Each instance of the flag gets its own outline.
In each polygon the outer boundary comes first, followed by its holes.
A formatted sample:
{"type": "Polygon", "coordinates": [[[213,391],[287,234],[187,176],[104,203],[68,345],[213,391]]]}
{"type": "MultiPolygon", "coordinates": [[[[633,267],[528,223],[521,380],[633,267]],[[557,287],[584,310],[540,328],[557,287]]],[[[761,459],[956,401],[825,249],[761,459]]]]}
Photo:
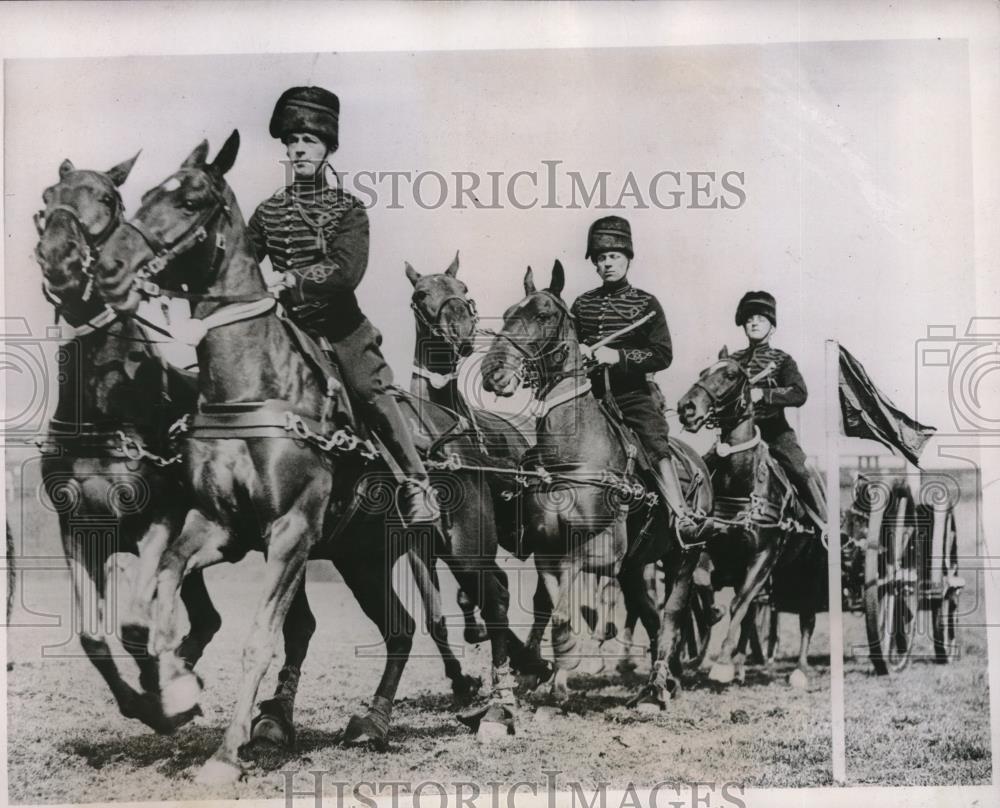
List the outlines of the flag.
{"type": "Polygon", "coordinates": [[[843,433],[848,436],[875,440],[902,453],[912,464],[917,465],[921,451],[936,429],[919,423],[898,409],[872,382],[860,362],[843,347],[839,345],[839,394],[843,433]]]}

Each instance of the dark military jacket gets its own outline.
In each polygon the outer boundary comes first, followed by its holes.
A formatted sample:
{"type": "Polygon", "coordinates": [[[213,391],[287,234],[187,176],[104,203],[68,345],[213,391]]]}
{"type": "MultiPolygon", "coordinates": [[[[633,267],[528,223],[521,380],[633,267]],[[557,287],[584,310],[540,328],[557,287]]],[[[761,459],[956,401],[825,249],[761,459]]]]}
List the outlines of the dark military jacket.
{"type": "Polygon", "coordinates": [[[737,351],[731,356],[745,368],[752,379],[764,371],[769,371],[752,385],[764,391],[762,399],[754,405],[754,414],[762,430],[775,434],[790,428],[784,413],[784,407],[800,407],[806,402],[808,393],[805,382],[794,360],[785,352],[764,343],[753,347],[737,351]]]}
{"type": "Polygon", "coordinates": [[[369,224],[366,210],[354,196],[325,184],[302,186],[294,184],[280,190],[260,205],[249,220],[248,233],[258,261],[268,256],[274,270],[289,273],[295,278],[295,286],[281,293],[282,302],[291,309],[294,319],[309,330],[321,333],[335,341],[355,330],[363,319],[354,291],[364,275],[367,266],[369,243],[369,224]]]}
{"type": "Polygon", "coordinates": [[[672,360],[672,345],[668,326],[661,306],[653,295],[633,287],[625,280],[608,284],[585,293],[576,299],[571,309],[580,343],[590,345],[653,312],[653,317],[638,328],[614,340],[606,346],[620,351],[620,362],[608,368],[612,393],[650,392],[650,382],[646,376],[669,367],[672,360]]]}

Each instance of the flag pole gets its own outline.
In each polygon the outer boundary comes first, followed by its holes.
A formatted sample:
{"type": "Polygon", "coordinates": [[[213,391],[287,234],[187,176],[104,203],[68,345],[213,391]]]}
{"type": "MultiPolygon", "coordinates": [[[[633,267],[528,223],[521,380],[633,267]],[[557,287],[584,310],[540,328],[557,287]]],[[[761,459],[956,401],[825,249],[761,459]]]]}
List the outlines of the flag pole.
{"type": "Polygon", "coordinates": [[[830,648],[832,755],[832,771],[835,784],[845,784],[846,778],[845,714],[844,705],[842,589],[841,568],[840,503],[840,413],[839,381],[840,377],[840,351],[838,341],[826,339],[825,346],[826,395],[825,408],[827,470],[826,480],[830,648]]]}

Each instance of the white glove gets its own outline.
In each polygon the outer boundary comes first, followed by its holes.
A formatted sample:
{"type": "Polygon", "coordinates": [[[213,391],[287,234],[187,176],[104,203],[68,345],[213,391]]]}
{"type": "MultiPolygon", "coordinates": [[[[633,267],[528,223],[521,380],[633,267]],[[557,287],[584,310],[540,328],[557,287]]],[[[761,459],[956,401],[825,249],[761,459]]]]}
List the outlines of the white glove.
{"type": "Polygon", "coordinates": [[[763,390],[760,388],[751,388],[750,395],[752,403],[756,403],[760,402],[763,398],[763,390]]]}
{"type": "Polygon", "coordinates": [[[619,351],[605,346],[596,349],[596,351],[589,346],[581,345],[581,352],[584,358],[591,360],[600,365],[614,365],[620,362],[621,356],[619,351]]]}

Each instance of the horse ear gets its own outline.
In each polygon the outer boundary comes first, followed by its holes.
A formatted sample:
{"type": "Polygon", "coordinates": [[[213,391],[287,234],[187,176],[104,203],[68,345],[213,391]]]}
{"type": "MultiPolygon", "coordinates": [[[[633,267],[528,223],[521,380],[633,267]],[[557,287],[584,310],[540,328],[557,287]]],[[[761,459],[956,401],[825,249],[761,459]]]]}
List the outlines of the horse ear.
{"type": "Polygon", "coordinates": [[[459,254],[456,250],[456,255],[448,268],[446,269],[445,274],[453,278],[456,276],[459,268],[459,254]]]}
{"type": "Polygon", "coordinates": [[[64,179],[66,175],[76,170],[74,165],[67,157],[61,164],[59,168],[59,174],[60,180],[64,179]]]}
{"type": "Polygon", "coordinates": [[[225,175],[232,167],[235,161],[240,145],[240,136],[238,130],[234,129],[210,166],[211,169],[221,177],[225,175]]]}
{"type": "Polygon", "coordinates": [[[559,296],[565,285],[565,274],[561,262],[557,259],[554,263],[549,291],[559,296]]]}
{"type": "Polygon", "coordinates": [[[141,150],[131,158],[116,165],[105,173],[115,186],[120,186],[125,182],[131,171],[141,151],[141,150]]]}
{"type": "Polygon", "coordinates": [[[719,352],[718,356],[719,360],[728,358],[729,354],[727,346],[724,345],[719,352]]]}
{"type": "Polygon", "coordinates": [[[404,261],[405,267],[405,273],[411,284],[415,286],[419,279],[422,277],[420,273],[415,270],[409,263],[404,261]]]}
{"type": "Polygon", "coordinates": [[[181,168],[201,168],[204,164],[208,152],[209,146],[207,140],[203,140],[190,154],[182,163],[181,168]]]}
{"type": "Polygon", "coordinates": [[[534,282],[532,268],[529,266],[524,277],[524,290],[526,295],[534,294],[537,291],[534,282]]]}

